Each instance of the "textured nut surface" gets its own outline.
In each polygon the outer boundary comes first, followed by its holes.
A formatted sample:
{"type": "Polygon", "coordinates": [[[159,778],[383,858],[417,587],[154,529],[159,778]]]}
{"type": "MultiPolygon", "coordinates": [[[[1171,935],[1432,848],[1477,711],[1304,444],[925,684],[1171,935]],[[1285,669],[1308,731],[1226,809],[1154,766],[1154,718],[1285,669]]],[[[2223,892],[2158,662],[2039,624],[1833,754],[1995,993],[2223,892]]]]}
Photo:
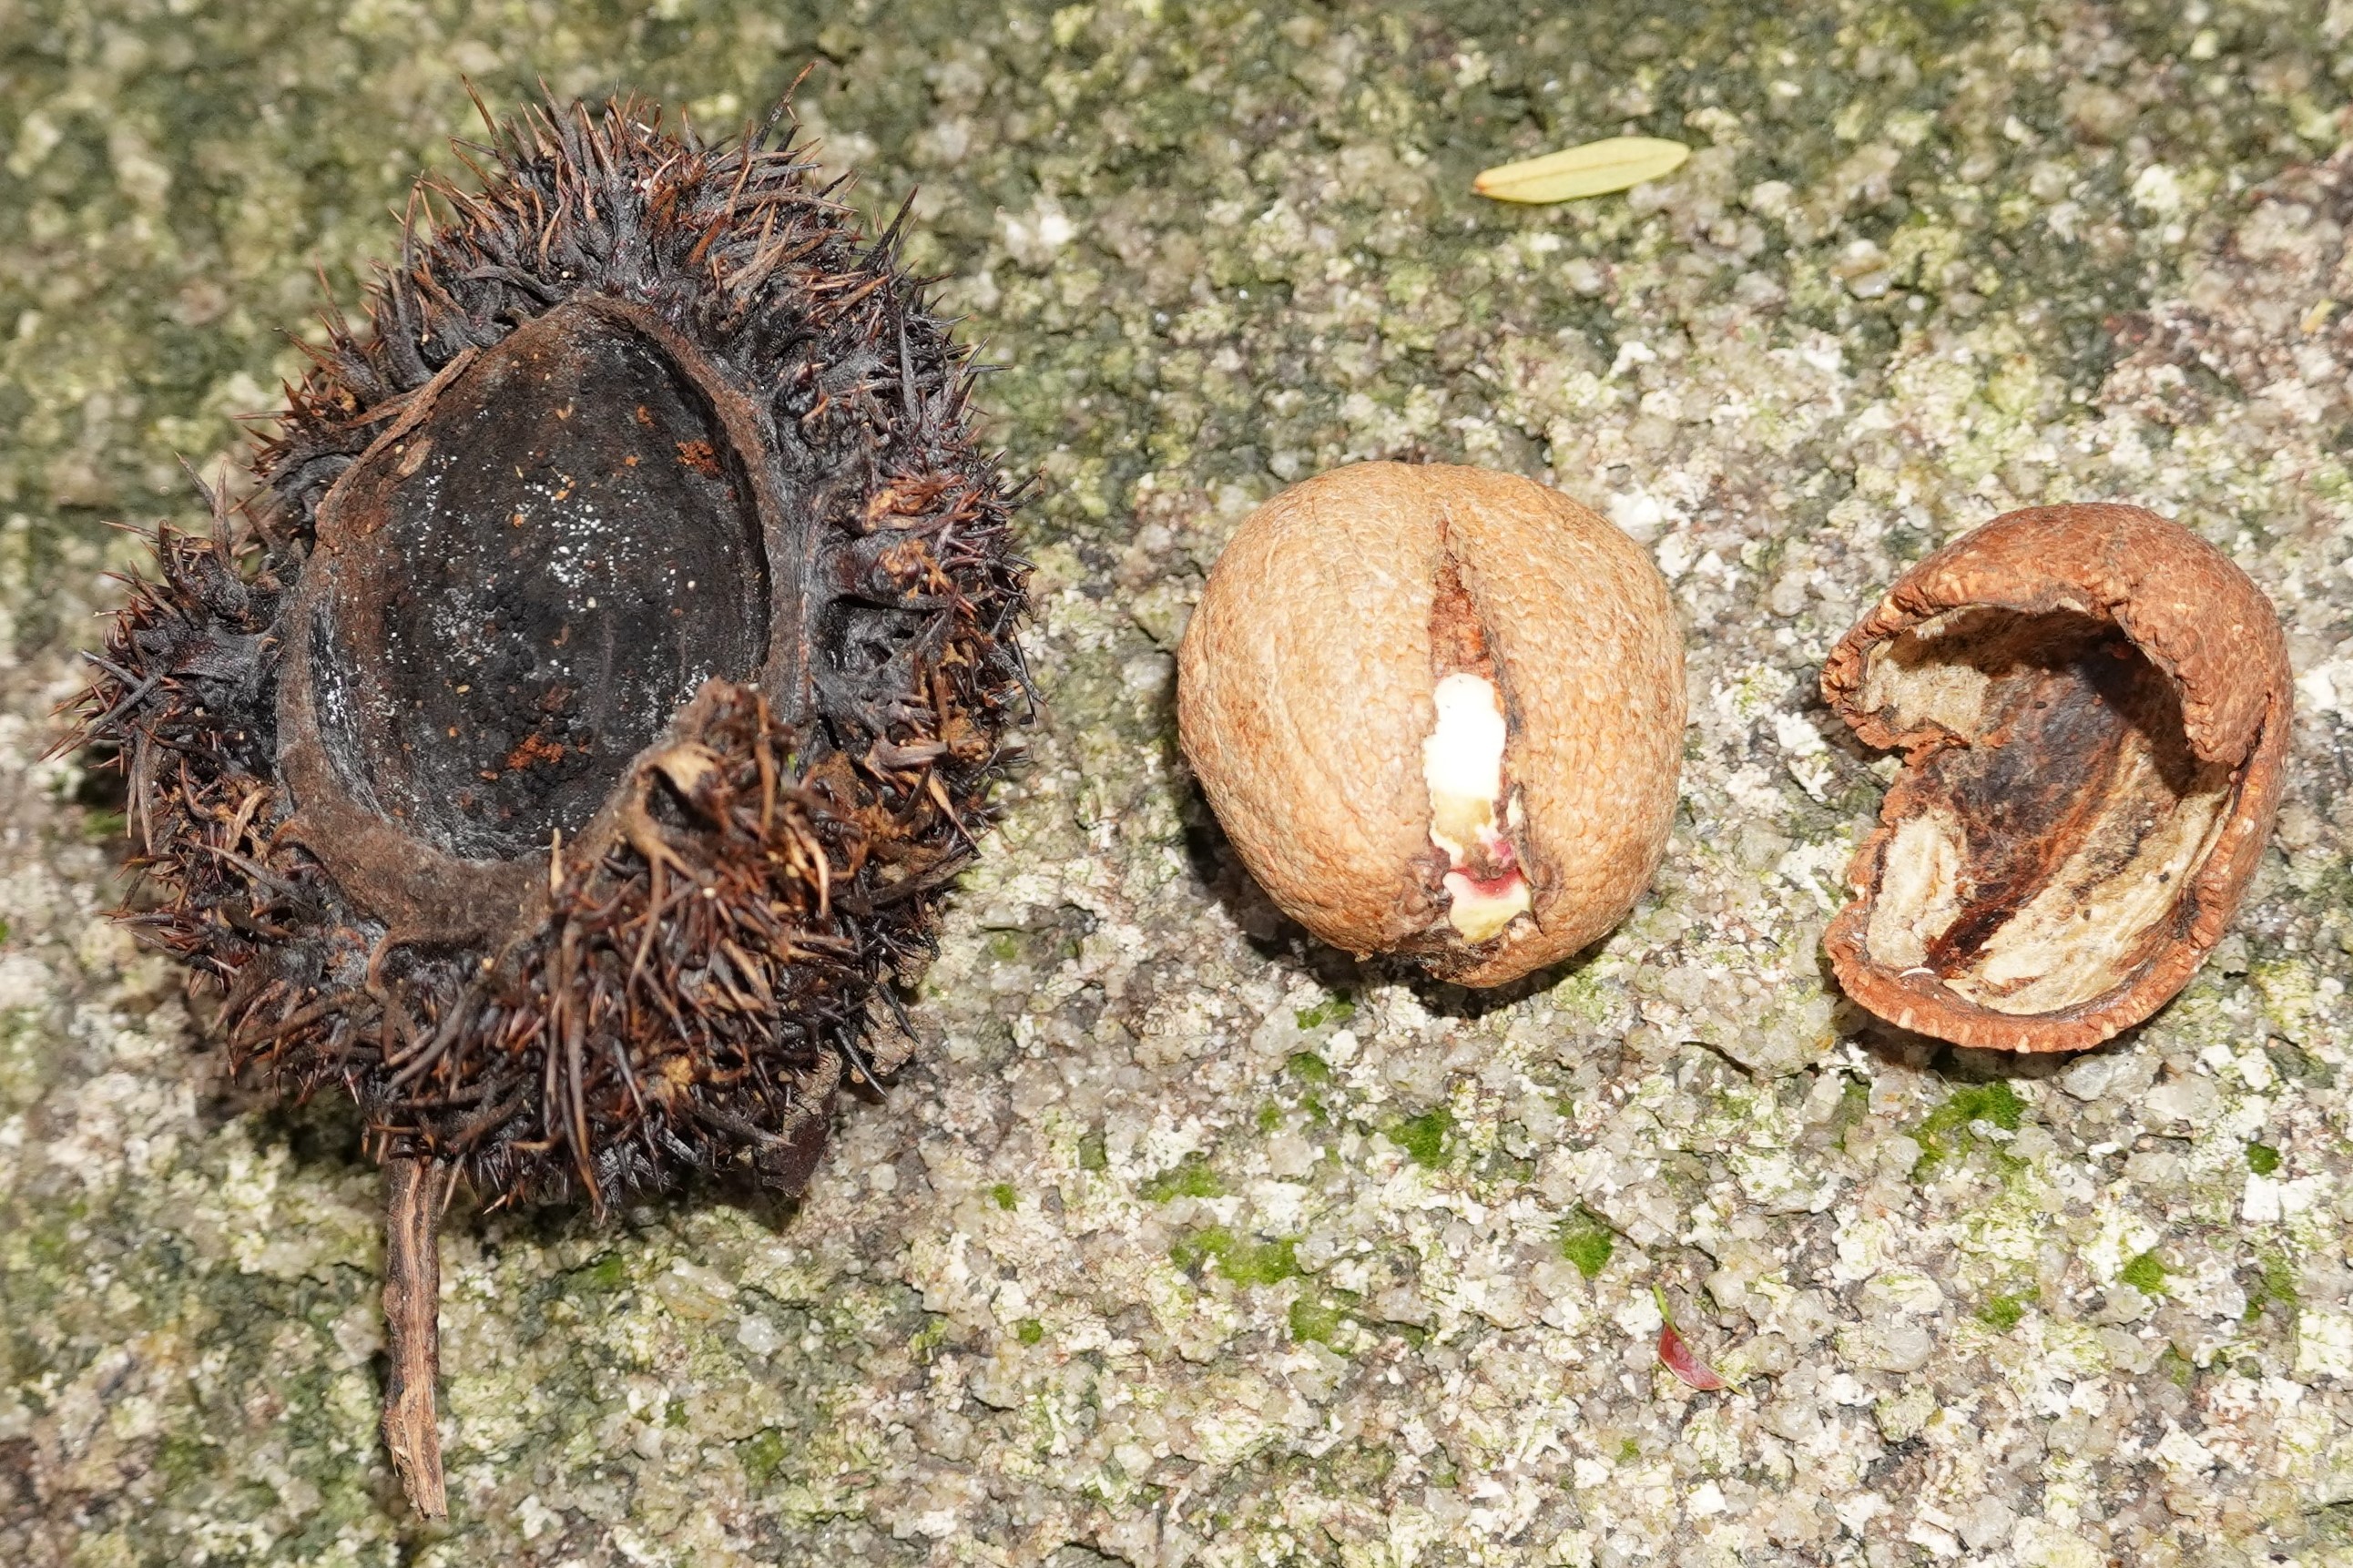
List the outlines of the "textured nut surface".
{"type": "Polygon", "coordinates": [[[1684,713],[1681,638],[1664,583],[1642,552],[1615,528],[1567,498],[1522,478],[1472,468],[1369,462],[1309,479],[1278,495],[1247,518],[1212,571],[1180,649],[1179,721],[1183,749],[1243,861],[1280,907],[1324,940],[1357,953],[1405,952],[1446,979],[1497,985],[1577,952],[1621,920],[1657,867],[1672,818],[1684,713]],[[1497,825],[1527,882],[1532,908],[1487,942],[1470,942],[1449,921],[1448,857],[1431,839],[1433,804],[1422,751],[1438,721],[1433,692],[1440,678],[1468,669],[1493,681],[1507,721],[1497,825]]]}
{"type": "Polygon", "coordinates": [[[1834,649],[1821,675],[1825,698],[1870,745],[1905,750],[1906,762],[1848,874],[1856,895],[1824,938],[1840,982],[1855,999],[1896,1025],[1968,1046],[2026,1051],[2081,1049],[2145,1019],[2179,991],[2223,933],[2254,871],[2276,810],[2290,721],[2290,673],[2276,612],[2236,565],[2188,530],[2137,507],[2082,503],[2009,512],[1946,547],[1909,572],[1834,649]]]}

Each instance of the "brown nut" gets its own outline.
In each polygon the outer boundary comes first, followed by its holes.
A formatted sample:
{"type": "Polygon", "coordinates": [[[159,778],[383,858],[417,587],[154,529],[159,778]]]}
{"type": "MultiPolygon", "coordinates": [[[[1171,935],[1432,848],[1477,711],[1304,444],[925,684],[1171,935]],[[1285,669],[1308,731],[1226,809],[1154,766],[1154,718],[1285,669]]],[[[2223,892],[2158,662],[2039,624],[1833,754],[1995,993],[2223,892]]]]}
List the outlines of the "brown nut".
{"type": "Polygon", "coordinates": [[[2021,510],[1996,519],[1920,563],[1835,647],[1821,674],[1824,697],[1870,745],[1905,750],[1905,764],[1848,872],[1857,897],[1833,921],[1824,941],[1839,981],[1854,999],[1897,1026],[1968,1046],[2038,1053],[2088,1047],[2146,1018],[2179,991],[2221,937],[2247,889],[2274,817],[2289,731],[2291,677],[2276,614],[2261,591],[2227,558],[2186,529],[2137,507],[2081,504],[2021,510]]]}
{"type": "Polygon", "coordinates": [[[1276,903],[1321,939],[1354,952],[1402,952],[1435,975],[1470,985],[1497,985],[1566,957],[1593,942],[1623,918],[1658,866],[1674,811],[1684,715],[1681,640],[1665,584],[1640,548],[1583,506],[1526,479],[1472,468],[1380,462],[1346,467],[1285,489],[1246,519],[1210,574],[1178,653],[1181,744],[1237,851],[1276,903]]]}

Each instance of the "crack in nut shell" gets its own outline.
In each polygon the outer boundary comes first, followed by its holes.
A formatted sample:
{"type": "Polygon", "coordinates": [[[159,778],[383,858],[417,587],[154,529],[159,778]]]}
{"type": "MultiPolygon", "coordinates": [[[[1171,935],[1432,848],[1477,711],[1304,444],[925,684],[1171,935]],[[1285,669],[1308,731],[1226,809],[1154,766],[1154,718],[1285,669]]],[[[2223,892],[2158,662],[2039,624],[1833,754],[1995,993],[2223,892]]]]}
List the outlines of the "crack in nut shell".
{"type": "Polygon", "coordinates": [[[2222,935],[2252,880],[2277,807],[2291,715],[2291,677],[2277,615],[2261,591],[2225,556],[2186,529],[2137,507],[2082,504],[2022,510],[1997,518],[1917,564],[1840,642],[1822,668],[1823,696],[1869,745],[1904,750],[1906,763],[1848,870],[1855,898],[1831,924],[1824,943],[1840,983],[1855,1000],[1899,1026],[1970,1047],[2035,1052],[2085,1048],[2146,1019],[2180,989],[2222,935]]]}
{"type": "Polygon", "coordinates": [[[1211,572],[1179,651],[1179,734],[1185,752],[1242,861],[1280,908],[1321,939],[1355,953],[1401,952],[1438,977],[1474,985],[1497,985],[1570,956],[1620,921],[1656,869],[1672,821],[1684,716],[1681,637],[1665,584],[1644,553],[1617,529],[1569,499],[1523,478],[1467,467],[1367,462],[1286,489],[1246,519],[1211,572]],[[1535,907],[1493,940],[1467,944],[1449,927],[1421,746],[1436,724],[1434,609],[1450,563],[1493,668],[1509,725],[1503,773],[1525,813],[1514,831],[1535,907]]]}

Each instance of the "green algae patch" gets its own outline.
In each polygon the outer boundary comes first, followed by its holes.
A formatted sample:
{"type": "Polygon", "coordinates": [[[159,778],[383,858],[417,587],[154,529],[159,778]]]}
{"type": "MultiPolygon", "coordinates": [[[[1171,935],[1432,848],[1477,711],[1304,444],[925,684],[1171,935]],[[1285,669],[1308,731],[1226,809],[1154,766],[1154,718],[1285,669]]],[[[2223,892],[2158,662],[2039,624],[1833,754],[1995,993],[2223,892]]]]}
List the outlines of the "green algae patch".
{"type": "Polygon", "coordinates": [[[1294,1015],[1298,1026],[1303,1030],[1315,1028],[1328,1024],[1340,1025],[1353,1017],[1356,1010],[1353,998],[1346,992],[1341,992],[1308,1007],[1296,1010],[1294,1015]]]}
{"type": "Polygon", "coordinates": [[[1290,1056],[1286,1062],[1286,1072],[1303,1086],[1299,1099],[1300,1105],[1318,1125],[1328,1123],[1332,1118],[1320,1091],[1328,1089],[1334,1079],[1333,1069],[1323,1058],[1310,1051],[1299,1051],[1290,1056]]]}
{"type": "Polygon", "coordinates": [[[1179,1239],[1170,1249],[1170,1259],[1185,1270],[1212,1267],[1237,1285],[1270,1286],[1299,1275],[1295,1238],[1268,1240],[1239,1235],[1225,1226],[1209,1226],[1179,1239]]]}
{"type": "Polygon", "coordinates": [[[1981,1141],[1973,1130],[1979,1122],[2011,1133],[2019,1130],[2026,1106],[2006,1081],[1998,1079],[1989,1083],[1965,1086],[1957,1089],[1922,1121],[1911,1134],[1923,1151],[1911,1172],[1914,1182],[1925,1182],[1946,1163],[1962,1157],[1981,1141]]]}
{"type": "Polygon", "coordinates": [[[1562,1223],[1557,1239],[1560,1256],[1574,1266],[1588,1281],[1598,1278],[1613,1256],[1616,1237],[1607,1225],[1588,1210],[1581,1209],[1562,1223]]]}
{"type": "Polygon", "coordinates": [[[565,1278],[568,1293],[588,1296],[607,1295],[624,1288],[631,1281],[627,1258],[620,1251],[604,1253],[589,1263],[569,1272],[565,1278]]]}
{"type": "Polygon", "coordinates": [[[2254,1278],[2247,1284],[2247,1303],[2242,1320],[2249,1324],[2257,1321],[2268,1309],[2275,1310],[2284,1321],[2293,1327],[2302,1305],[2294,1267],[2284,1256],[2277,1253],[2265,1253],[2256,1259],[2254,1278]]]}
{"type": "Polygon", "coordinates": [[[2168,1272],[2162,1261],[2153,1250],[2140,1254],[2128,1260],[2119,1271],[2118,1279],[2147,1294],[2155,1294],[2164,1289],[2168,1272]]]}
{"type": "Polygon", "coordinates": [[[1827,1125],[1827,1137],[1843,1151],[1847,1135],[1867,1118],[1869,1104],[1869,1089],[1861,1079],[1849,1079],[1827,1125]]]}
{"type": "Polygon", "coordinates": [[[1323,1058],[1308,1051],[1300,1051],[1291,1055],[1286,1061],[1286,1071],[1308,1085],[1318,1086],[1328,1084],[1333,1077],[1332,1069],[1323,1058]]]}
{"type": "Polygon", "coordinates": [[[1092,1173],[1103,1173],[1108,1170],[1109,1163],[1106,1134],[1100,1131],[1088,1132],[1079,1140],[1076,1152],[1077,1164],[1082,1171],[1092,1173]]]}
{"type": "Polygon", "coordinates": [[[1332,1292],[1303,1291],[1292,1302],[1287,1314],[1287,1325],[1291,1339],[1295,1342],[1313,1342],[1332,1345],[1348,1319],[1345,1301],[1332,1292]]]}
{"type": "Polygon", "coordinates": [[[1035,1318],[1028,1318],[1020,1321],[1016,1326],[1016,1337],[1023,1346],[1033,1346],[1041,1342],[1045,1335],[1045,1329],[1041,1321],[1035,1318]]]}
{"type": "Polygon", "coordinates": [[[1205,1155],[1190,1155],[1175,1166],[1160,1173],[1144,1183],[1139,1189],[1140,1195],[1152,1203],[1166,1203],[1179,1197],[1211,1198],[1225,1195],[1226,1189],[1221,1180],[1210,1167],[1205,1155]]]}
{"type": "Polygon", "coordinates": [[[1998,1332],[2006,1333],[2015,1329],[2024,1317],[2028,1301],[2021,1295],[2001,1294],[1990,1298],[1978,1307],[1975,1314],[1979,1322],[1998,1332]]]}
{"type": "Polygon", "coordinates": [[[907,1340],[907,1352],[910,1362],[919,1365],[928,1365],[947,1342],[953,1331],[953,1321],[944,1314],[926,1314],[924,1323],[907,1340]]]}
{"type": "Polygon", "coordinates": [[[1577,1266],[1577,1271],[1589,1279],[1600,1279],[1600,1271],[1609,1266],[1609,1255],[1617,1252],[1617,1237],[1609,1233],[1609,1227],[1593,1219],[1570,1219],[1560,1232],[1560,1255],[1577,1266]]]}
{"type": "Polygon", "coordinates": [[[737,1457],[752,1487],[756,1490],[766,1487],[782,1467],[787,1452],[786,1441],[783,1432],[769,1426],[734,1445],[737,1457]]]}
{"type": "Polygon", "coordinates": [[[2252,1173],[2260,1176],[2270,1176],[2279,1169],[2282,1163],[2281,1152],[2275,1147],[2257,1142],[2247,1143],[2244,1151],[2247,1166],[2252,1173]]]}
{"type": "Polygon", "coordinates": [[[1018,1194],[1013,1184],[1008,1182],[998,1182],[988,1188],[988,1195],[1001,1210],[1011,1211],[1018,1207],[1018,1194]]]}
{"type": "Polygon", "coordinates": [[[1389,1136],[1415,1163],[1432,1170],[1444,1165],[1456,1121],[1451,1110],[1441,1106],[1422,1115],[1399,1121],[1389,1130],[1389,1136]]]}

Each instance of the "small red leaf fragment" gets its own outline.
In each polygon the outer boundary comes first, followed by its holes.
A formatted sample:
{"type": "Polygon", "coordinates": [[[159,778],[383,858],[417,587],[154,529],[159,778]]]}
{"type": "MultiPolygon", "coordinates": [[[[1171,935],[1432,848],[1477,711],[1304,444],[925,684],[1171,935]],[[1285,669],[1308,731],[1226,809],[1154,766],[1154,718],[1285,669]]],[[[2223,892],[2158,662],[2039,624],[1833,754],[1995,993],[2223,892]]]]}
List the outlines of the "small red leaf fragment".
{"type": "Polygon", "coordinates": [[[1724,1379],[1715,1375],[1715,1369],[1692,1353],[1692,1348],[1675,1328],[1675,1308],[1666,1305],[1666,1289],[1651,1285],[1649,1298],[1659,1304],[1659,1364],[1692,1386],[1708,1393],[1725,1385],[1724,1379]]]}
{"type": "Polygon", "coordinates": [[[1694,1389],[1704,1391],[1719,1391],[1726,1386],[1725,1380],[1695,1354],[1671,1322],[1662,1325],[1657,1344],[1657,1359],[1681,1381],[1694,1389]]]}

